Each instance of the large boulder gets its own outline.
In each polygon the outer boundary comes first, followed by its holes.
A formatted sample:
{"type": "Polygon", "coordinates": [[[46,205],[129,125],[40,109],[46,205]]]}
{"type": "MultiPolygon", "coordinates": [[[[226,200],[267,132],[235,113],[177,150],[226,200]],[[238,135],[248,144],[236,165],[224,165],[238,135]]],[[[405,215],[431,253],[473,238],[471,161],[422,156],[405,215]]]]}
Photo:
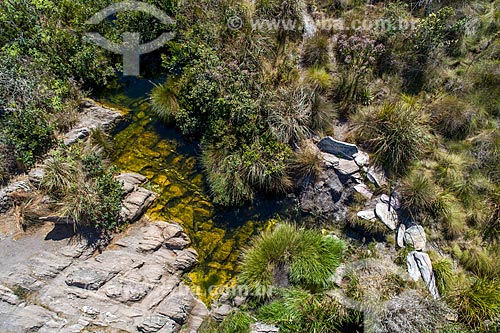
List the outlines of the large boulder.
{"type": "Polygon", "coordinates": [[[404,232],[404,240],[405,244],[410,246],[414,248],[415,250],[420,251],[425,249],[426,245],[426,236],[425,231],[423,227],[419,225],[413,225],[404,232]]]}
{"type": "Polygon", "coordinates": [[[354,159],[353,155],[358,153],[358,149],[356,145],[345,142],[339,141],[329,136],[327,136],[319,141],[319,143],[317,144],[321,151],[341,157],[350,160],[354,159]]]}

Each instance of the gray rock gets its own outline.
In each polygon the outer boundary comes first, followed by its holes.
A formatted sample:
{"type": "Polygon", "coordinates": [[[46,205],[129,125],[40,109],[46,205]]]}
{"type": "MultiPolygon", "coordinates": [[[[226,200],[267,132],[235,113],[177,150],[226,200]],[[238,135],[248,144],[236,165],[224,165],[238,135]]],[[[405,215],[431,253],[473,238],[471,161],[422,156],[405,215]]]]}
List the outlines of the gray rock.
{"type": "Polygon", "coordinates": [[[378,187],[381,187],[387,185],[387,179],[385,175],[385,173],[382,168],[378,167],[370,166],[367,171],[367,179],[378,187]]]}
{"type": "Polygon", "coordinates": [[[340,159],[338,165],[334,167],[336,171],[340,173],[343,176],[349,176],[354,174],[358,172],[359,168],[357,164],[352,160],[340,159]]]}
{"type": "Polygon", "coordinates": [[[145,182],[147,178],[144,176],[137,173],[123,173],[117,176],[114,178],[122,183],[123,190],[125,194],[127,194],[131,192],[137,188],[140,185],[145,182]]]}
{"type": "Polygon", "coordinates": [[[398,220],[398,216],[395,210],[392,207],[389,211],[389,205],[385,204],[386,203],[378,202],[375,208],[375,213],[378,218],[391,230],[395,230],[399,222],[398,220]]]}
{"type": "Polygon", "coordinates": [[[299,203],[301,209],[307,212],[312,212],[320,214],[324,214],[333,215],[334,219],[339,220],[343,219],[347,213],[346,203],[352,193],[352,190],[344,187],[337,174],[334,169],[326,169],[317,177],[316,181],[308,184],[299,195],[299,203]]]}
{"type": "Polygon", "coordinates": [[[358,153],[358,149],[356,145],[336,140],[329,136],[322,138],[318,144],[317,144],[321,151],[351,160],[352,160],[354,154],[358,153]]]}
{"type": "Polygon", "coordinates": [[[396,242],[399,247],[402,248],[404,247],[404,239],[406,228],[405,224],[401,223],[398,228],[396,236],[396,242]]]}
{"type": "Polygon", "coordinates": [[[433,298],[436,299],[440,297],[436,284],[434,275],[432,267],[432,263],[427,253],[420,252],[414,251],[410,253],[413,254],[415,262],[419,270],[421,276],[433,298]]]}
{"type": "Polygon", "coordinates": [[[230,305],[226,304],[222,304],[212,309],[212,316],[215,320],[220,321],[221,321],[231,313],[233,309],[230,305]]]}
{"type": "Polygon", "coordinates": [[[127,280],[123,279],[113,279],[104,287],[104,291],[106,296],[124,303],[133,302],[138,302],[146,296],[150,289],[148,285],[134,281],[127,280]]]}
{"type": "Polygon", "coordinates": [[[382,194],[380,198],[380,201],[386,203],[386,204],[390,204],[393,208],[397,210],[400,209],[400,202],[396,195],[394,195],[394,194],[389,197],[387,194],[382,194]]]}
{"type": "Polygon", "coordinates": [[[35,188],[39,188],[41,182],[45,173],[45,172],[44,168],[39,167],[31,169],[28,175],[29,176],[29,180],[33,185],[35,188]]]}
{"type": "Polygon", "coordinates": [[[80,140],[84,140],[85,139],[90,135],[90,131],[88,128],[84,127],[82,128],[76,128],[65,134],[63,140],[64,145],[68,146],[74,144],[80,140]]]}
{"type": "Polygon", "coordinates": [[[195,299],[191,291],[187,286],[183,285],[179,285],[179,287],[172,291],[168,296],[157,308],[157,312],[168,317],[173,320],[177,323],[181,325],[185,323],[187,319],[189,314],[193,308],[195,304],[195,299]]]}
{"type": "Polygon", "coordinates": [[[122,207],[120,213],[120,217],[124,222],[129,223],[136,221],[146,210],[152,203],[155,199],[155,195],[153,192],[143,188],[138,188],[137,190],[132,192],[125,197],[122,202],[122,207]]]}
{"type": "Polygon", "coordinates": [[[414,281],[418,281],[419,280],[421,276],[420,271],[415,260],[415,258],[412,251],[407,256],[407,267],[410,278],[414,281]]]}
{"type": "Polygon", "coordinates": [[[369,200],[373,197],[373,193],[366,184],[362,183],[360,184],[358,184],[353,187],[356,192],[362,195],[369,200]]]}
{"type": "Polygon", "coordinates": [[[71,258],[56,255],[52,253],[47,252],[43,252],[35,257],[29,260],[29,264],[32,268],[33,276],[43,279],[48,279],[53,278],[72,263],[71,258]]]}
{"type": "Polygon", "coordinates": [[[165,326],[167,325],[172,328],[172,332],[174,331],[175,323],[171,320],[165,316],[159,314],[155,314],[145,318],[138,326],[137,324],[137,328],[139,332],[148,333],[153,333],[157,332],[165,326]]]}
{"type": "Polygon", "coordinates": [[[95,290],[99,289],[102,285],[108,281],[116,275],[116,273],[99,269],[91,268],[85,268],[81,267],[76,269],[69,273],[64,282],[69,286],[73,286],[84,289],[95,290]]]}
{"type": "Polygon", "coordinates": [[[20,191],[28,192],[32,191],[28,183],[24,181],[17,181],[1,189],[0,190],[0,213],[4,213],[11,207],[12,203],[12,199],[10,195],[13,193],[20,191]]]}
{"type": "Polygon", "coordinates": [[[251,333],[275,333],[279,332],[279,328],[276,326],[258,322],[256,323],[251,324],[251,333]]]}
{"type": "Polygon", "coordinates": [[[83,106],[83,109],[79,121],[75,127],[85,127],[91,129],[101,128],[107,131],[111,130],[122,118],[122,116],[120,112],[109,107],[106,107],[99,105],[94,101],[89,99],[83,106]]]}
{"type": "Polygon", "coordinates": [[[360,168],[369,165],[369,155],[366,153],[362,151],[358,151],[358,153],[355,153],[353,156],[355,162],[360,168]]]}
{"type": "Polygon", "coordinates": [[[374,209],[369,209],[367,210],[360,211],[357,213],[357,217],[365,220],[372,221],[376,221],[377,219],[374,209]]]}
{"type": "Polygon", "coordinates": [[[17,295],[15,295],[13,291],[10,289],[2,285],[0,285],[0,300],[7,303],[12,305],[16,305],[20,303],[20,301],[17,295]]]}
{"type": "Polygon", "coordinates": [[[11,333],[38,332],[59,332],[59,329],[67,322],[60,318],[55,314],[48,310],[36,305],[29,305],[24,307],[17,307],[8,312],[0,312],[0,332],[11,333]]]}
{"type": "Polygon", "coordinates": [[[322,152],[321,151],[321,155],[326,166],[329,167],[334,167],[338,165],[340,160],[339,158],[334,155],[328,153],[322,152]]]}
{"type": "Polygon", "coordinates": [[[426,245],[426,236],[425,231],[423,227],[419,225],[414,225],[407,229],[404,233],[404,241],[406,245],[412,246],[415,250],[420,251],[425,249],[426,245]]]}

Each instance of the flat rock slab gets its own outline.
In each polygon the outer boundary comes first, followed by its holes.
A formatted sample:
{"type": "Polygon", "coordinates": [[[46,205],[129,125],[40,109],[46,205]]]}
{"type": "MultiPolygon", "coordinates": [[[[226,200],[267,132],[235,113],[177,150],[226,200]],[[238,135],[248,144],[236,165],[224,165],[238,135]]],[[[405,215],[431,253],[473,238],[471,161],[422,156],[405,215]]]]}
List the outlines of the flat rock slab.
{"type": "Polygon", "coordinates": [[[373,196],[373,193],[367,185],[363,183],[359,184],[358,184],[353,187],[355,191],[363,196],[369,200],[371,200],[373,196]]]}
{"type": "Polygon", "coordinates": [[[358,172],[359,171],[359,167],[353,160],[339,159],[339,162],[337,166],[334,166],[335,170],[341,174],[343,176],[349,176],[354,174],[358,172]]]}
{"type": "Polygon", "coordinates": [[[345,142],[339,141],[329,136],[327,136],[319,141],[317,145],[321,151],[341,157],[347,159],[352,160],[354,154],[358,153],[358,149],[356,145],[345,142]]]}
{"type": "Polygon", "coordinates": [[[399,223],[398,216],[395,210],[392,207],[389,211],[389,205],[386,204],[382,202],[380,202],[376,204],[375,211],[376,216],[391,230],[395,230],[397,226],[399,223]]]}
{"type": "Polygon", "coordinates": [[[384,170],[380,167],[370,166],[367,171],[366,175],[369,181],[376,185],[377,187],[381,187],[387,185],[388,183],[385,174],[384,170]]]}

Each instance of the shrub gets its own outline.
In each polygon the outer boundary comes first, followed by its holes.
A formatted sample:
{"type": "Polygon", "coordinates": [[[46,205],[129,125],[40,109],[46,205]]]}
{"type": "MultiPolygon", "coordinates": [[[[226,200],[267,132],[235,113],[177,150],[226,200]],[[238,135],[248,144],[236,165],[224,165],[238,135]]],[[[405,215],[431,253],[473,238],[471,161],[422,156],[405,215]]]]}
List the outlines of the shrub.
{"type": "Polygon", "coordinates": [[[61,199],[67,194],[67,191],[79,183],[83,181],[83,176],[77,166],[75,161],[66,158],[55,152],[45,163],[45,173],[40,185],[41,189],[45,191],[48,194],[56,198],[61,199]]]}
{"type": "Polygon", "coordinates": [[[49,147],[55,142],[53,126],[49,124],[42,110],[38,109],[29,109],[17,110],[4,116],[0,125],[0,130],[4,137],[5,143],[10,146],[14,147],[16,157],[23,170],[31,167],[35,164],[35,158],[46,152],[49,147]]]}
{"type": "Polygon", "coordinates": [[[500,314],[500,283],[498,279],[477,278],[471,285],[460,292],[455,301],[460,321],[468,325],[473,328],[478,328],[482,326],[484,321],[489,320],[495,320],[500,314]]]}
{"type": "Polygon", "coordinates": [[[272,285],[277,286],[286,286],[290,284],[307,288],[313,290],[325,288],[330,284],[330,278],[339,264],[345,249],[345,245],[342,241],[329,237],[322,236],[319,232],[312,230],[304,230],[288,224],[280,224],[271,232],[264,232],[252,242],[251,246],[244,251],[241,266],[240,282],[245,285],[251,290],[258,290],[272,285]]]}
{"type": "Polygon", "coordinates": [[[397,174],[402,174],[407,170],[411,162],[418,160],[429,146],[431,139],[427,122],[427,117],[414,102],[401,102],[397,103],[384,104],[381,108],[369,108],[359,113],[355,120],[357,141],[359,142],[373,153],[375,162],[381,165],[390,172],[397,174]]]}
{"type": "Polygon", "coordinates": [[[312,89],[318,90],[322,92],[327,90],[331,85],[331,79],[329,74],[324,67],[315,66],[308,69],[306,73],[307,77],[306,76],[306,81],[314,88],[312,89]]]}

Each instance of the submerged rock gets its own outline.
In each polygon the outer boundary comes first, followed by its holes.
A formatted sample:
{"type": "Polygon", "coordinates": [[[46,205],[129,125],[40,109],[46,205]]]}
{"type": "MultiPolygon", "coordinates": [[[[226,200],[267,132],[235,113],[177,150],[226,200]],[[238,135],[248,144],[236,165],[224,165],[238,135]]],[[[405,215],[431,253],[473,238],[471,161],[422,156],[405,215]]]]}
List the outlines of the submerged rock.
{"type": "Polygon", "coordinates": [[[358,153],[358,149],[356,145],[345,142],[339,141],[329,136],[327,136],[319,141],[317,145],[321,151],[341,157],[349,160],[353,160],[353,155],[358,153]]]}

